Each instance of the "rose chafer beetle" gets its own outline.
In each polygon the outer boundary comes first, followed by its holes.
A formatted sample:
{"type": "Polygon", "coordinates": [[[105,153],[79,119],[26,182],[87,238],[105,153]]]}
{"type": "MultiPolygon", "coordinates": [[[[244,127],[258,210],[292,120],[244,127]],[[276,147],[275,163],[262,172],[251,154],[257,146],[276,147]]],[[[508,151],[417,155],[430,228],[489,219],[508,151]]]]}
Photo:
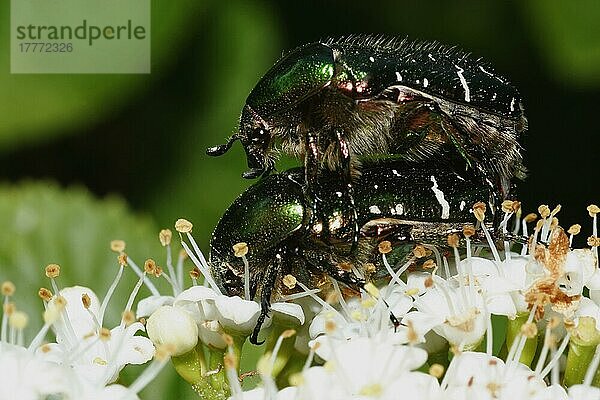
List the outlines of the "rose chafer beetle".
{"type": "MultiPolygon", "coordinates": [[[[251,340],[256,344],[259,329],[269,310],[271,301],[291,292],[282,282],[284,275],[291,274],[299,281],[312,288],[323,286],[329,276],[357,290],[369,276],[367,264],[374,264],[380,273],[384,271],[377,249],[380,242],[386,240],[391,242],[393,250],[387,257],[394,264],[406,261],[415,244],[421,243],[445,246],[449,234],[462,231],[464,224],[475,221],[470,208],[475,202],[483,201],[489,204],[493,215],[496,207],[494,191],[468,172],[458,173],[446,167],[387,160],[364,162],[361,176],[355,180],[355,205],[350,205],[344,198],[345,184],[337,172],[324,172],[317,182],[316,190],[321,200],[321,216],[310,223],[312,209],[304,194],[304,170],[299,168],[268,176],[242,193],[226,211],[213,232],[210,248],[210,261],[213,275],[229,295],[244,295],[244,264],[232,251],[233,245],[245,241],[250,249],[247,258],[250,268],[250,296],[261,300],[262,313],[251,340]],[[360,231],[358,246],[352,252],[354,222],[347,211],[349,207],[355,207],[360,231]]],[[[491,217],[488,228],[494,233],[498,218],[491,217]]]]}
{"type": "Polygon", "coordinates": [[[357,156],[393,155],[409,161],[433,160],[445,163],[457,170],[472,169],[479,178],[493,187],[502,197],[508,193],[511,178],[525,176],[518,138],[527,126],[519,93],[506,79],[499,75],[486,63],[454,47],[446,47],[437,43],[413,42],[403,39],[364,35],[355,35],[303,45],[283,56],[258,82],[247,98],[241,114],[238,131],[225,144],[207,149],[209,155],[220,155],[226,152],[236,140],[240,140],[247,156],[249,170],[242,175],[248,179],[267,174],[273,169],[277,151],[304,158],[308,196],[314,198],[314,187],[321,168],[344,171],[346,182],[350,184],[359,164],[357,156]]]}

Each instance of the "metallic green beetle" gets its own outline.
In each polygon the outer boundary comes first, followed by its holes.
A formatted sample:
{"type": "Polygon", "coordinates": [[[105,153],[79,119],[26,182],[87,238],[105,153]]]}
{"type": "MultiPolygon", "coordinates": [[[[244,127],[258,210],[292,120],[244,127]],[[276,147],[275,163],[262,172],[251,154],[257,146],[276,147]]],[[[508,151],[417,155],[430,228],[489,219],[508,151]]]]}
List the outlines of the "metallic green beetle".
{"type": "MultiPolygon", "coordinates": [[[[232,252],[232,245],[245,241],[249,247],[248,259],[250,267],[250,295],[261,299],[262,314],[251,340],[256,343],[259,327],[269,311],[270,302],[289,291],[282,283],[282,277],[290,273],[299,281],[310,287],[319,287],[330,276],[355,289],[359,288],[366,276],[365,264],[374,263],[381,272],[381,259],[376,247],[383,240],[391,241],[394,250],[387,258],[393,263],[403,262],[416,244],[421,243],[445,246],[448,234],[461,231],[465,223],[475,222],[470,206],[479,201],[490,204],[493,215],[496,209],[494,192],[470,173],[459,174],[444,167],[395,161],[368,161],[363,164],[362,175],[355,182],[355,196],[360,234],[357,251],[348,251],[352,245],[353,223],[348,217],[348,203],[344,197],[345,184],[336,172],[326,172],[318,179],[317,192],[321,198],[322,216],[308,226],[311,210],[304,195],[304,169],[297,168],[266,177],[240,195],[223,215],[213,233],[211,241],[210,262],[215,277],[229,295],[244,295],[244,263],[232,252]]],[[[490,218],[490,229],[494,232],[494,222],[498,219],[490,218]]]]}
{"type": "Polygon", "coordinates": [[[277,150],[304,158],[308,194],[314,196],[314,187],[321,168],[344,171],[346,183],[351,184],[352,176],[357,176],[358,156],[395,155],[409,161],[434,160],[438,163],[445,163],[459,171],[467,167],[499,193],[500,198],[507,195],[512,177],[524,177],[524,171],[518,138],[527,125],[519,92],[504,78],[494,72],[488,64],[454,47],[446,47],[435,43],[413,42],[402,39],[363,35],[355,35],[307,44],[292,51],[279,60],[259,81],[249,95],[240,117],[239,130],[225,144],[208,149],[208,155],[220,155],[226,152],[236,140],[240,140],[246,152],[249,169],[243,177],[254,178],[272,171],[277,150]]]}

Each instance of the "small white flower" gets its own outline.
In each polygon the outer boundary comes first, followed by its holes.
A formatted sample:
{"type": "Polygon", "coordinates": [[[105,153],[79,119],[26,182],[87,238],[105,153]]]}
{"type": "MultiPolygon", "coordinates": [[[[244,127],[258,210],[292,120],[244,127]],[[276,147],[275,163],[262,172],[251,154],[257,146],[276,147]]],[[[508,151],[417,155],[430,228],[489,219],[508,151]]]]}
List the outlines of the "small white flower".
{"type": "Polygon", "coordinates": [[[53,325],[56,335],[56,343],[50,343],[44,347],[44,351],[38,348],[37,353],[44,359],[73,367],[78,374],[97,385],[103,386],[116,380],[120,371],[128,364],[142,364],[150,360],[154,354],[154,347],[149,339],[134,334],[145,329],[139,321],[128,326],[122,324],[110,330],[110,337],[106,340],[100,340],[98,336],[99,304],[97,297],[91,289],[80,286],[75,286],[60,290],[60,295],[68,301],[62,315],[53,325]],[[89,296],[90,301],[88,310],[83,306],[82,299],[83,294],[89,296]]]}
{"type": "Polygon", "coordinates": [[[43,360],[21,346],[15,346],[5,343],[0,343],[0,375],[2,379],[0,386],[0,399],[18,399],[31,400],[49,398],[78,398],[81,388],[75,375],[70,367],[43,360]]]}
{"type": "Polygon", "coordinates": [[[502,360],[484,353],[466,352],[454,357],[447,371],[442,387],[449,399],[465,399],[469,398],[488,399],[527,400],[539,392],[546,390],[546,385],[543,380],[535,375],[529,368],[522,364],[514,362],[507,364],[502,360]]]}
{"type": "Polygon", "coordinates": [[[482,340],[487,327],[487,321],[490,317],[481,294],[477,291],[472,291],[466,286],[452,287],[439,277],[434,290],[430,290],[414,302],[418,311],[407,313],[406,320],[413,321],[413,325],[426,332],[431,327],[437,334],[443,337],[452,344],[468,350],[476,347],[482,340]]]}
{"type": "Polygon", "coordinates": [[[569,296],[574,296],[582,294],[584,286],[586,286],[590,281],[596,269],[595,260],[594,255],[590,249],[574,249],[576,250],[569,251],[562,269],[563,275],[557,280],[557,284],[562,291],[569,296]]]}

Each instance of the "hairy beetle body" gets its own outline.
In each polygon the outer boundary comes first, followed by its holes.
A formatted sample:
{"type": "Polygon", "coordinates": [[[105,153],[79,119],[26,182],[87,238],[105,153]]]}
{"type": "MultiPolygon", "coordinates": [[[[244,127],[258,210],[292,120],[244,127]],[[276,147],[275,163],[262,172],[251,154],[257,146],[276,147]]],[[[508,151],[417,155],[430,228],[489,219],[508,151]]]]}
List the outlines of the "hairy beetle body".
{"type": "Polygon", "coordinates": [[[524,177],[524,171],[518,138],[527,125],[518,91],[483,61],[455,48],[437,44],[359,35],[305,45],[285,55],[261,78],[248,97],[240,119],[240,130],[228,144],[209,149],[209,154],[218,155],[227,150],[235,139],[240,139],[246,152],[250,169],[245,175],[248,179],[271,171],[277,149],[304,158],[308,183],[312,186],[320,168],[343,169],[346,173],[357,172],[357,156],[394,155],[410,161],[436,160],[459,170],[464,169],[464,164],[503,195],[507,194],[512,176],[524,177]]]}

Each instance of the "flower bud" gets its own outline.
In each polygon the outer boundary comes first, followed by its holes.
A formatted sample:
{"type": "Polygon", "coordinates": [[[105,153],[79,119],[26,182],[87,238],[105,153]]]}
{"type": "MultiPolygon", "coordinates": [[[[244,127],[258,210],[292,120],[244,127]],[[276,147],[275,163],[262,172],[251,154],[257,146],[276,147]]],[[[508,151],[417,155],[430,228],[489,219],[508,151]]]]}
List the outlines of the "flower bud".
{"type": "Polygon", "coordinates": [[[180,308],[171,306],[161,306],[147,319],[146,329],[149,337],[156,346],[167,344],[173,345],[173,356],[181,355],[190,351],[195,347],[198,341],[198,328],[196,324],[189,314],[180,308]]]}

